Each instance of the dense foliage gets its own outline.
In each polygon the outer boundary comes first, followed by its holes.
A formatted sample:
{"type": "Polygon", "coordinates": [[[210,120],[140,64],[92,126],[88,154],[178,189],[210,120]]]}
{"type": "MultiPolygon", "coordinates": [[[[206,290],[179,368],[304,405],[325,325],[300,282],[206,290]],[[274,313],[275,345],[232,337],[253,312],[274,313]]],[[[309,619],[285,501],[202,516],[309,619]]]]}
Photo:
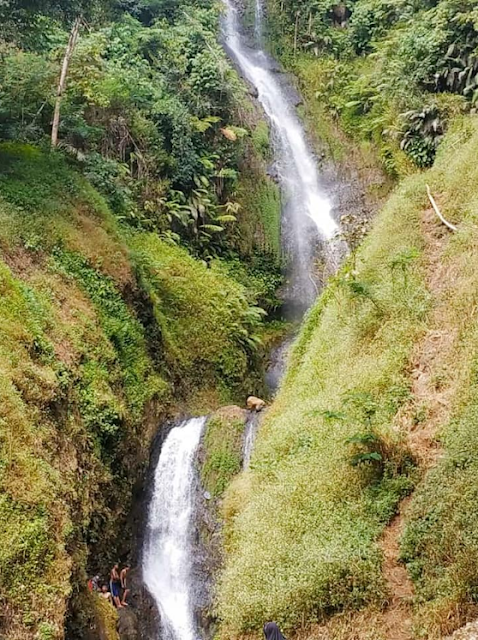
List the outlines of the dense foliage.
{"type": "Polygon", "coordinates": [[[62,638],[65,608],[72,591],[72,574],[84,588],[87,552],[96,551],[95,568],[105,568],[116,552],[118,531],[129,508],[132,487],[148,457],[148,447],[159,420],[174,405],[203,406],[205,393],[210,406],[225,403],[254,384],[263,311],[253,304],[255,293],[229,277],[222,266],[195,260],[185,249],[164,242],[156,234],[121,228],[105,202],[85,179],[72,170],[58,153],[43,153],[28,145],[0,144],[1,291],[0,321],[1,380],[0,499],[1,637],[62,638]]]}
{"type": "MultiPolygon", "coordinates": [[[[77,160],[80,169],[105,196],[116,215],[132,226],[158,232],[170,242],[185,243],[194,253],[208,257],[229,252],[238,244],[235,222],[243,215],[237,194],[239,162],[255,147],[249,132],[255,128],[253,112],[245,99],[245,90],[216,40],[218,8],[209,2],[181,4],[144,2],[138,3],[87,5],[93,14],[89,19],[82,4],[8,5],[3,9],[10,16],[12,28],[0,36],[0,138],[39,143],[47,142],[50,133],[60,68],[73,15],[81,15],[80,35],[69,65],[65,93],[62,99],[58,147],[77,160]],[[19,13],[26,21],[12,19],[19,13]]],[[[268,249],[267,240],[257,248],[268,249]]]]}
{"type": "Polygon", "coordinates": [[[325,103],[333,117],[338,118],[343,129],[356,139],[372,141],[380,150],[384,167],[394,176],[408,173],[410,161],[419,167],[430,166],[448,123],[456,113],[474,108],[478,99],[478,5],[476,0],[440,0],[436,2],[425,0],[350,0],[340,3],[330,0],[291,0],[287,2],[272,0],[268,3],[269,9],[272,41],[286,63],[296,70],[305,88],[313,91],[317,100],[325,103]]]}

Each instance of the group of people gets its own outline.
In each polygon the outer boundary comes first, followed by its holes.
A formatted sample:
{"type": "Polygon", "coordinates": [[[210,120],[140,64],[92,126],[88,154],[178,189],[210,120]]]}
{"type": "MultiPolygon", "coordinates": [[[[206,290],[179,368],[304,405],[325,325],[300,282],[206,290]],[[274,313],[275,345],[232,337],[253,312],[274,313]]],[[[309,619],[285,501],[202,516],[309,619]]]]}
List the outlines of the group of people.
{"type": "Polygon", "coordinates": [[[98,575],[89,580],[88,585],[89,589],[99,593],[100,597],[105,599],[119,609],[128,606],[127,600],[130,590],[128,587],[128,573],[131,567],[127,565],[120,571],[118,562],[116,563],[111,570],[109,578],[109,584],[102,584],[100,587],[100,576],[98,575]]]}

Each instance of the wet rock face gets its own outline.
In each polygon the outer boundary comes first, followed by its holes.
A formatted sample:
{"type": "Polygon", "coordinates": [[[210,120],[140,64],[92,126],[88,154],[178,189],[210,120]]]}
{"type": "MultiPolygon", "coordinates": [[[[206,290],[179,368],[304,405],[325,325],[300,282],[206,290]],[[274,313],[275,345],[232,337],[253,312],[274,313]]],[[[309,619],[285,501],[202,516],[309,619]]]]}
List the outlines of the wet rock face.
{"type": "Polygon", "coordinates": [[[143,581],[142,570],[142,552],[154,482],[154,473],[159,457],[162,445],[175,422],[167,422],[159,430],[152,444],[149,467],[142,480],[135,494],[133,502],[134,506],[128,524],[131,540],[131,547],[127,557],[131,568],[128,574],[128,584],[130,591],[127,599],[128,607],[119,611],[121,615],[118,625],[119,640],[152,640],[159,637],[160,621],[160,616],[153,598],[147,589],[143,581]]]}
{"type": "Polygon", "coordinates": [[[138,640],[139,637],[138,632],[138,619],[136,614],[132,608],[125,608],[120,610],[119,609],[118,624],[117,626],[120,640],[138,640]]]}
{"type": "Polygon", "coordinates": [[[157,637],[160,624],[160,620],[158,611],[152,597],[143,582],[141,568],[135,568],[130,571],[129,576],[129,585],[131,590],[127,600],[129,607],[119,610],[118,633],[121,640],[150,640],[157,637]]]}

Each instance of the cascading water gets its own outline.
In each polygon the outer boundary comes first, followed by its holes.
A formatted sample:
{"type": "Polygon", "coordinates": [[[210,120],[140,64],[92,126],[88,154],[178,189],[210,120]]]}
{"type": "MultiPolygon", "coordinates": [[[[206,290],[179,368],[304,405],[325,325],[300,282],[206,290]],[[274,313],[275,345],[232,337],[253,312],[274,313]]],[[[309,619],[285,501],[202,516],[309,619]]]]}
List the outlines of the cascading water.
{"type": "Polygon", "coordinates": [[[245,427],[245,431],[243,453],[243,468],[248,468],[249,466],[256,434],[259,422],[260,416],[261,415],[255,412],[252,412],[247,421],[245,427]]]}
{"type": "MultiPolygon", "coordinates": [[[[250,48],[241,32],[238,12],[231,0],[224,0],[226,8],[224,20],[224,45],[238,66],[242,74],[256,89],[258,98],[271,124],[275,143],[274,147],[277,169],[283,193],[282,224],[283,246],[289,260],[289,283],[285,303],[296,315],[301,315],[316,298],[315,263],[318,247],[321,243],[326,255],[331,255],[326,250],[330,243],[342,253],[338,233],[338,226],[331,214],[331,204],[321,189],[314,157],[307,146],[304,133],[293,103],[275,71],[273,62],[261,48],[262,32],[262,0],[255,0],[255,28],[256,48],[250,48]]],[[[196,640],[199,635],[195,622],[195,593],[193,535],[195,528],[196,483],[195,460],[206,418],[194,418],[172,429],[164,443],[156,469],[143,558],[143,573],[144,581],[155,600],[161,616],[162,636],[165,640],[196,640]]],[[[248,467],[260,416],[253,414],[247,423],[244,450],[244,466],[248,467]]],[[[269,372],[269,384],[274,391],[281,373],[285,347],[277,351],[276,364],[269,372]]]]}
{"type": "Polygon", "coordinates": [[[193,418],[172,429],[163,445],[155,473],[153,494],[150,508],[146,541],[143,557],[143,578],[158,607],[161,617],[162,637],[168,640],[195,640],[198,636],[195,627],[193,611],[193,595],[194,587],[192,573],[192,549],[196,492],[196,480],[195,465],[196,455],[206,418],[193,418]]]}
{"type": "Polygon", "coordinates": [[[284,248],[289,260],[289,286],[286,295],[286,304],[300,315],[310,306],[317,294],[317,287],[314,280],[317,245],[322,241],[324,245],[338,234],[338,226],[331,213],[332,208],[329,200],[321,189],[315,160],[306,143],[304,131],[286,88],[280,82],[273,62],[260,46],[262,35],[262,6],[260,0],[256,0],[255,15],[255,32],[257,48],[251,48],[241,31],[238,11],[231,0],[224,0],[226,10],[223,22],[224,42],[225,47],[243,75],[256,90],[258,98],[271,125],[275,143],[276,164],[283,192],[282,231],[284,248]]]}

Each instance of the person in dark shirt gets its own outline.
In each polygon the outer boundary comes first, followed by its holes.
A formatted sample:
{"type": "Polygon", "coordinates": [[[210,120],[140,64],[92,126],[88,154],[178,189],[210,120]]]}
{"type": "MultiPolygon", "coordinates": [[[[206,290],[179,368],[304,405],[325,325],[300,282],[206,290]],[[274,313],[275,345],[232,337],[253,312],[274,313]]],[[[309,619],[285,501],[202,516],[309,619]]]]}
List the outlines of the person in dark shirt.
{"type": "Polygon", "coordinates": [[[263,629],[265,640],[286,640],[280,630],[278,626],[275,622],[269,622],[264,625],[263,629]]]}

